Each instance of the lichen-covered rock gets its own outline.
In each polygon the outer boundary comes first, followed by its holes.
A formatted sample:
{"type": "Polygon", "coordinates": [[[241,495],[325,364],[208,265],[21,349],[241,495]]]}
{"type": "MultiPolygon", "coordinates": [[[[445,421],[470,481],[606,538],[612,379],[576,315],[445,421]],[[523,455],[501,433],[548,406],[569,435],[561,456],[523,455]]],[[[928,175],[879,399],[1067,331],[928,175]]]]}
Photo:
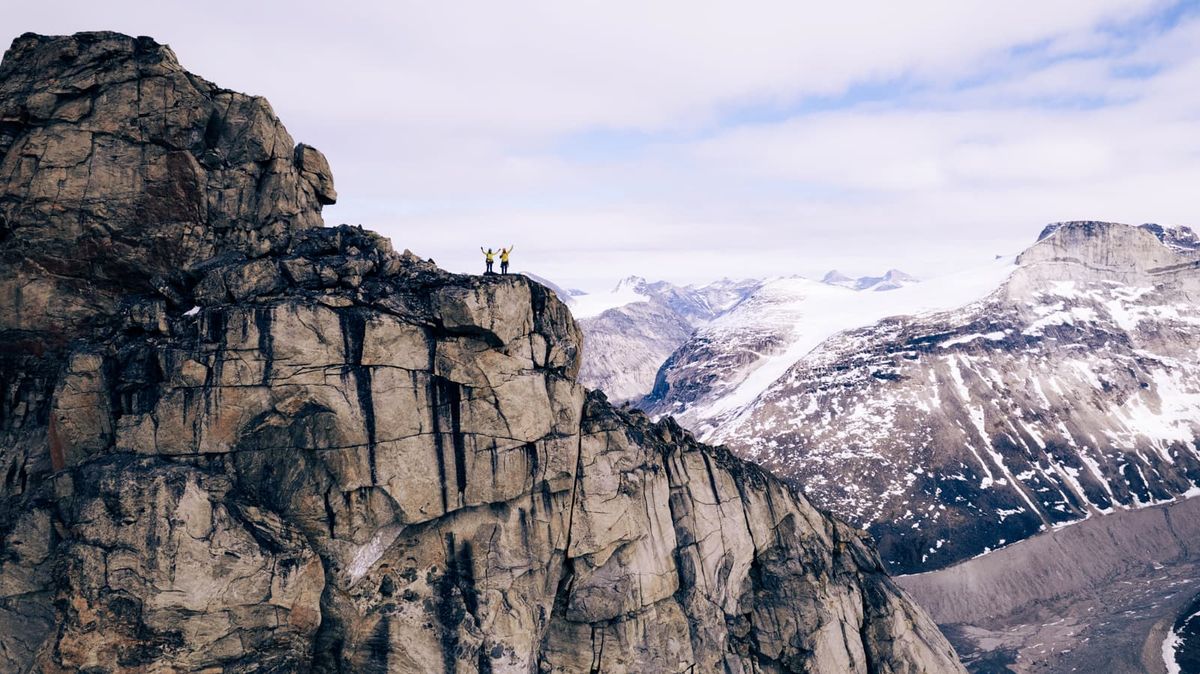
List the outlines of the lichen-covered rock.
{"type": "MultiPolygon", "coordinates": [[[[211,235],[212,255],[165,285],[142,283],[160,273],[147,248],[128,258],[137,269],[82,329],[38,319],[0,327],[11,348],[0,353],[0,630],[0,669],[5,671],[408,672],[962,672],[955,655],[928,618],[890,582],[862,534],[817,511],[797,492],[725,451],[699,444],[672,422],[657,423],[616,408],[578,384],[581,334],[566,308],[549,290],[520,276],[471,277],[451,275],[360,228],[285,228],[261,251],[244,248],[249,238],[211,235]]],[[[302,149],[298,165],[315,198],[333,198],[319,163],[302,149]]],[[[42,253],[30,239],[0,265],[14,279],[42,253]]],[[[116,284],[98,261],[90,273],[116,284]]],[[[52,104],[39,98],[31,104],[44,115],[52,104]]],[[[19,44],[58,44],[27,36],[19,44]]]]}

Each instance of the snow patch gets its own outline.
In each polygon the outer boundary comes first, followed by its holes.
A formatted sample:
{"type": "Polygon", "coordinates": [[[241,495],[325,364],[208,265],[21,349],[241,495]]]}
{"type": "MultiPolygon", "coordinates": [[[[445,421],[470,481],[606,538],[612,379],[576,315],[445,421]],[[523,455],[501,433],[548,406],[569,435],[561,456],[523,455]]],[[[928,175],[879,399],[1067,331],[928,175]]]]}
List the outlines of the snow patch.
{"type": "Polygon", "coordinates": [[[382,556],[385,551],[398,536],[404,527],[397,525],[389,525],[377,531],[371,540],[357,549],[347,569],[351,582],[355,582],[367,573],[370,569],[382,556]]]}
{"type": "Polygon", "coordinates": [[[946,348],[954,345],[968,343],[980,339],[985,339],[993,341],[998,341],[1004,339],[1007,331],[994,331],[984,334],[978,333],[956,337],[945,341],[939,344],[939,348],[946,348]]]}
{"type": "MultiPolygon", "coordinates": [[[[1181,668],[1177,660],[1177,654],[1179,649],[1182,645],[1183,639],[1177,630],[1173,628],[1164,640],[1161,647],[1161,651],[1167,674],[1181,674],[1181,668]]],[[[1181,622],[1185,624],[1200,613],[1191,615],[1187,620],[1181,622]]]]}
{"type": "Polygon", "coordinates": [[[588,294],[574,297],[571,306],[571,313],[577,319],[587,318],[598,315],[608,310],[637,302],[647,301],[648,296],[639,292],[636,284],[623,281],[610,291],[605,293],[588,294]]]}
{"type": "Polygon", "coordinates": [[[994,290],[1017,268],[1013,256],[996,260],[980,268],[952,274],[882,293],[863,293],[802,278],[779,279],[768,283],[743,303],[747,311],[736,309],[718,319],[702,332],[712,340],[722,340],[722,333],[746,329],[751,326],[763,332],[781,333],[787,341],[786,347],[761,356],[737,386],[705,407],[696,407],[689,411],[694,418],[713,419],[748,405],[784,375],[792,366],[829,337],[847,330],[870,325],[888,316],[914,316],[957,308],[978,300],[994,290]],[[770,306],[760,300],[770,295],[770,306]],[[766,326],[776,326],[779,330],[766,330],[766,326]]]}

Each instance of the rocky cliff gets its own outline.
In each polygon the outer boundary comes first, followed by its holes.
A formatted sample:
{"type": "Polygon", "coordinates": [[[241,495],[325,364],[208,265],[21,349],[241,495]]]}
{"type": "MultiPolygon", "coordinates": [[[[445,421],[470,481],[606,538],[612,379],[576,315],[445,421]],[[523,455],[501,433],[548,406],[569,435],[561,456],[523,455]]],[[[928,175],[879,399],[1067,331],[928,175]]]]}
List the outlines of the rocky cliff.
{"type": "Polygon", "coordinates": [[[146,38],[83,33],[70,38],[20,37],[0,65],[0,342],[0,667],[3,671],[172,672],[962,672],[954,654],[932,623],[888,578],[865,535],[814,509],[803,497],[760,469],[695,441],[677,426],[613,408],[578,383],[580,332],[566,308],[549,290],[522,277],[467,277],[448,274],[360,228],[321,228],[320,205],[334,199],[332,178],[320,153],[291,141],[264,101],[221,90],[182,70],[169,50],[146,38]]]}

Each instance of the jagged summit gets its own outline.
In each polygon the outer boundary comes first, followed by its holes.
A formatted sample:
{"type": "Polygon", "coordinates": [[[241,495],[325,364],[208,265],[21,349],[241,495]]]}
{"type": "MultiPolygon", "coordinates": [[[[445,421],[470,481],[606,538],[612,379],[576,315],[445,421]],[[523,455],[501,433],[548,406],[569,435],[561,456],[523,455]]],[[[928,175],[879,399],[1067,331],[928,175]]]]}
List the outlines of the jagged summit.
{"type": "Polygon", "coordinates": [[[260,256],[286,246],[291,233],[322,225],[321,206],[337,199],[326,158],[309,146],[295,144],[264,99],[225,90],[185,71],[169,48],[148,38],[101,32],[54,37],[25,34],[14,41],[0,64],[0,236],[7,275],[0,276],[0,298],[15,309],[0,315],[0,329],[69,331],[117,310],[120,296],[132,288],[139,290],[179,287],[197,266],[219,255],[260,256]]]}
{"type": "Polygon", "coordinates": [[[1151,232],[1165,244],[1175,249],[1192,251],[1200,249],[1200,237],[1188,226],[1165,226],[1152,223],[1142,224],[1141,228],[1151,232]]]}
{"type": "Polygon", "coordinates": [[[1061,229],[1067,229],[1085,233],[1095,233],[1108,228],[1116,227],[1135,228],[1144,230],[1152,234],[1165,245],[1177,250],[1187,251],[1200,249],[1200,237],[1190,227],[1182,225],[1166,226],[1154,223],[1147,223],[1137,226],[1105,221],[1068,221],[1064,222],[1051,223],[1045,226],[1039,235],[1037,240],[1042,241],[1061,229]]]}
{"type": "Polygon", "coordinates": [[[821,282],[829,284],[842,284],[855,281],[856,280],[836,270],[831,270],[822,277],[821,282]]]}
{"type": "Polygon", "coordinates": [[[918,278],[897,269],[889,269],[879,280],[869,284],[865,287],[875,291],[885,291],[898,289],[919,282],[918,278]]]}
{"type": "Polygon", "coordinates": [[[821,282],[830,285],[838,286],[860,291],[864,290],[881,291],[893,290],[919,282],[919,279],[897,269],[890,269],[881,276],[874,276],[850,277],[836,270],[829,271],[822,277],[821,282]]]}
{"type": "Polygon", "coordinates": [[[630,275],[620,280],[613,289],[613,292],[619,292],[626,289],[636,290],[647,284],[647,280],[644,277],[636,275],[630,275]]]}
{"type": "Polygon", "coordinates": [[[1108,225],[1119,224],[1105,221],[1085,220],[1079,220],[1077,221],[1066,221],[1050,223],[1044,226],[1037,238],[1037,242],[1043,240],[1060,229],[1065,228],[1084,230],[1089,230],[1108,225]]]}
{"type": "Polygon", "coordinates": [[[296,147],[263,100],[227,92],[187,73],[154,42],[107,33],[60,38],[21,37],[0,66],[0,205],[6,242],[0,266],[0,486],[0,671],[632,672],[964,672],[928,617],[894,586],[864,535],[815,509],[796,490],[723,450],[700,444],[676,425],[617,410],[577,381],[582,339],[569,310],[551,291],[521,275],[452,275],[359,227],[320,227],[320,204],[333,198],[328,170],[306,146],[296,147]],[[74,267],[63,266],[72,239],[80,241],[74,267]]]}
{"type": "Polygon", "coordinates": [[[890,281],[918,281],[919,279],[898,269],[889,269],[884,275],[883,279],[890,281]]]}

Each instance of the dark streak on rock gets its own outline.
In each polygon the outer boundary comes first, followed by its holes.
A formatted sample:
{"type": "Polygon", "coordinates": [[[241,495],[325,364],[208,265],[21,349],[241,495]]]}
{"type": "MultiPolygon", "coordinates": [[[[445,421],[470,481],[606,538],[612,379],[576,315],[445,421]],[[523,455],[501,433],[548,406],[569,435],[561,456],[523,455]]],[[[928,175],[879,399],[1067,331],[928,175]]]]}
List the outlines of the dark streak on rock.
{"type": "Polygon", "coordinates": [[[255,307],[254,312],[254,319],[258,334],[258,348],[264,360],[263,371],[261,380],[264,385],[268,384],[271,378],[274,358],[273,349],[272,320],[272,309],[268,307],[255,307]]]}
{"type": "MultiPolygon", "coordinates": [[[[462,431],[461,405],[462,401],[462,388],[460,384],[440,376],[434,376],[431,381],[434,419],[435,442],[439,463],[439,474],[442,482],[443,492],[447,491],[448,470],[445,464],[443,434],[449,433],[454,457],[455,484],[458,495],[455,505],[459,504],[467,486],[467,477],[465,436],[462,431]],[[441,422],[447,418],[442,415],[442,407],[448,411],[449,429],[445,428],[441,422]]],[[[448,494],[443,494],[443,501],[448,505],[448,494]]]]}
{"type": "Polygon", "coordinates": [[[474,565],[472,548],[470,542],[463,542],[461,546],[457,546],[454,534],[448,533],[445,537],[447,571],[434,583],[438,601],[436,616],[441,627],[441,639],[444,671],[448,674],[455,674],[461,647],[460,630],[468,615],[477,622],[479,609],[478,596],[474,574],[474,565]]]}
{"type": "Polygon", "coordinates": [[[379,622],[369,638],[367,645],[369,661],[372,671],[388,672],[389,654],[391,649],[390,636],[390,616],[385,613],[381,617],[379,622]]]}
{"type": "Polygon", "coordinates": [[[538,449],[535,443],[525,443],[524,448],[531,477],[532,483],[536,483],[538,477],[539,467],[539,462],[538,449]]]}
{"type": "Polygon", "coordinates": [[[376,422],[372,386],[371,368],[362,364],[363,346],[365,331],[365,317],[358,309],[348,309],[338,313],[341,329],[347,371],[354,380],[358,402],[363,418],[367,440],[369,469],[372,486],[377,484],[376,449],[376,422]]]}
{"type": "Polygon", "coordinates": [[[429,383],[430,410],[432,417],[432,427],[439,481],[441,501],[443,512],[449,512],[449,505],[447,483],[447,474],[444,443],[441,426],[441,410],[443,406],[443,388],[440,377],[432,376],[429,383]]]}

